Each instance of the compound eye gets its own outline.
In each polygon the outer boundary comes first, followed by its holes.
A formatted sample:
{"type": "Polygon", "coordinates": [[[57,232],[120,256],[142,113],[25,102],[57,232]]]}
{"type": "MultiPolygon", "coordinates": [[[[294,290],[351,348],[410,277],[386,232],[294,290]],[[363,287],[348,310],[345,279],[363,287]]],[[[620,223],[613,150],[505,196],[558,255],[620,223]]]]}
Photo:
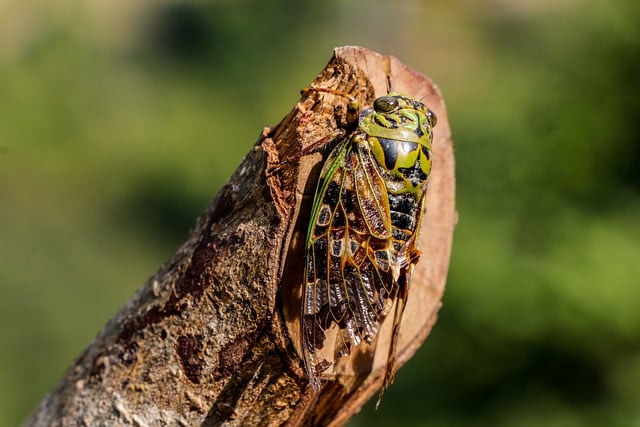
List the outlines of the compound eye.
{"type": "Polygon", "coordinates": [[[434,127],[437,123],[437,118],[436,114],[432,110],[428,109],[427,116],[432,127],[434,127]]]}
{"type": "Polygon", "coordinates": [[[398,101],[395,97],[389,96],[378,97],[374,102],[374,109],[378,112],[385,113],[390,112],[394,110],[398,107],[398,101]]]}

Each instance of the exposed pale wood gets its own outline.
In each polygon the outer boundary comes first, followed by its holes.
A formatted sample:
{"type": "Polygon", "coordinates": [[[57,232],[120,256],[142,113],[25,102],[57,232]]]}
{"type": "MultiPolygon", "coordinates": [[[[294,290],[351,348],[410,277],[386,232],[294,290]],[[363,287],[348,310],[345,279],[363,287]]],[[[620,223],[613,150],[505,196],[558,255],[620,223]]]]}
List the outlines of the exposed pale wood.
{"type": "MultiPolygon", "coordinates": [[[[25,425],[342,425],[378,390],[384,376],[389,330],[383,327],[371,372],[359,370],[357,360],[345,360],[343,373],[329,379],[317,394],[309,387],[299,356],[298,332],[303,240],[322,154],[316,153],[282,165],[276,173],[264,174],[304,147],[334,130],[336,113],[344,102],[309,96],[301,100],[276,128],[264,130],[256,145],[193,228],[187,241],[109,322],[41,404],[25,425]]],[[[454,161],[447,115],[439,91],[429,79],[392,58],[357,47],[336,48],[332,60],[312,84],[352,93],[365,105],[390,89],[422,100],[438,114],[433,156],[434,160],[421,246],[423,256],[415,271],[399,342],[398,367],[407,361],[422,343],[434,324],[444,288],[456,218],[454,203],[454,161]]]]}

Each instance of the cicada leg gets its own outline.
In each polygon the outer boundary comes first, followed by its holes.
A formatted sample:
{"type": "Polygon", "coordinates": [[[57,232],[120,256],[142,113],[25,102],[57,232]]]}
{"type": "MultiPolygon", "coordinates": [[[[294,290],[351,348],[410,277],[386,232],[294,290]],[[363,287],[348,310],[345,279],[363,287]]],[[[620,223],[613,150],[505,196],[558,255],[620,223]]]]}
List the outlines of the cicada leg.
{"type": "Polygon", "coordinates": [[[349,130],[354,128],[358,124],[359,104],[355,97],[349,94],[332,89],[327,88],[313,87],[309,87],[301,90],[301,94],[305,95],[310,92],[316,92],[332,94],[338,96],[348,99],[347,108],[347,125],[349,130]]]}
{"type": "Polygon", "coordinates": [[[305,156],[318,151],[331,142],[344,136],[345,132],[339,129],[330,134],[310,144],[282,161],[278,164],[273,166],[266,171],[267,178],[279,172],[284,167],[296,161],[305,156]]]}

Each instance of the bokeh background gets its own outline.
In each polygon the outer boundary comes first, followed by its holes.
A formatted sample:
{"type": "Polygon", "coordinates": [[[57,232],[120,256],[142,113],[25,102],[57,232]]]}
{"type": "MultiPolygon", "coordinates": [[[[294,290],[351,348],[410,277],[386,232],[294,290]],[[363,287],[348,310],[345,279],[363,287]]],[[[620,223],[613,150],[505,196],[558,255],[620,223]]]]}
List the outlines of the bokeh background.
{"type": "Polygon", "coordinates": [[[450,276],[439,323],[417,356],[401,370],[378,411],[368,404],[350,426],[640,426],[640,104],[640,3],[635,0],[449,0],[417,1],[328,0],[309,2],[290,0],[114,0],[108,1],[0,0],[0,426],[16,425],[30,413],[102,326],[179,245],[193,223],[256,140],[263,126],[277,124],[328,60],[334,46],[356,44],[396,56],[437,81],[447,101],[457,156],[459,226],[456,231],[450,276]]]}

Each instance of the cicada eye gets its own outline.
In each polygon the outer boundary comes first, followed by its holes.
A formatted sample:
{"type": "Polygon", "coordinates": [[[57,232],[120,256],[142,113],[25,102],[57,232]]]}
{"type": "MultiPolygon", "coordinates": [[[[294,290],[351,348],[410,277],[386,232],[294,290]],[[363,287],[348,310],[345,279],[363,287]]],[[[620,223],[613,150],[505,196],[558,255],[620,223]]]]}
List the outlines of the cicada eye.
{"type": "Polygon", "coordinates": [[[398,106],[398,101],[395,97],[389,96],[378,97],[374,102],[374,109],[378,112],[382,112],[382,113],[394,111],[398,106]]]}
{"type": "Polygon", "coordinates": [[[432,127],[434,127],[437,123],[437,118],[436,114],[432,110],[428,109],[427,116],[429,120],[432,127]]]}

